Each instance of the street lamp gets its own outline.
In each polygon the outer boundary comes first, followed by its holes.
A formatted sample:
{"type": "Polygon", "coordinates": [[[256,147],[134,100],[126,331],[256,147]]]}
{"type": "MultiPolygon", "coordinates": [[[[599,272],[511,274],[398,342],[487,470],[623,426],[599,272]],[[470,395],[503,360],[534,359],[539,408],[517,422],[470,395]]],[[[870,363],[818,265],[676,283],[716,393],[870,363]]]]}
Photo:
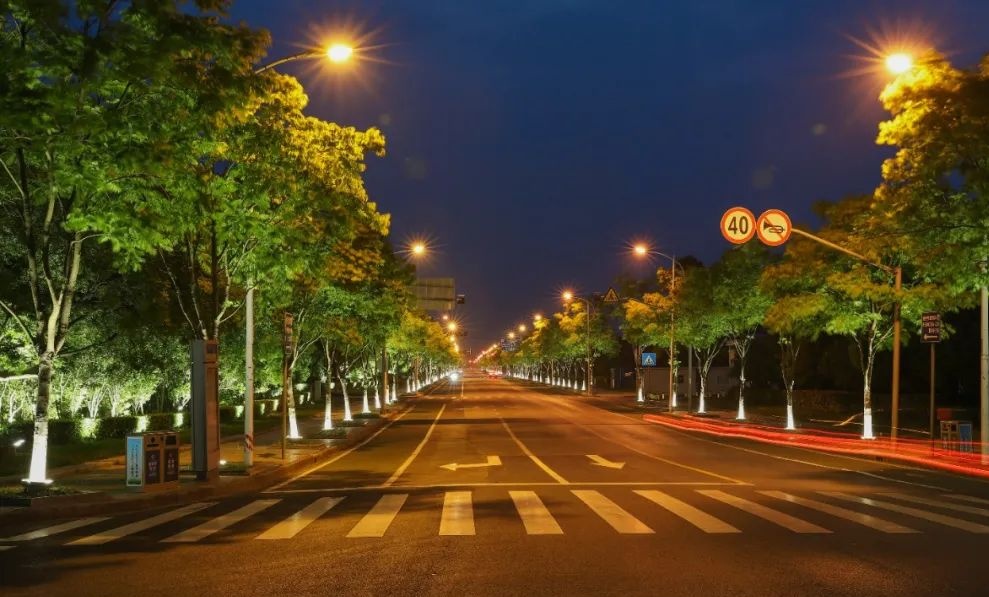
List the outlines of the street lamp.
{"type": "MultiPolygon", "coordinates": [[[[631,250],[637,258],[645,258],[651,255],[655,255],[669,259],[671,263],[671,274],[668,293],[671,301],[670,318],[669,374],[669,411],[673,413],[677,405],[676,394],[676,388],[674,372],[675,354],[675,289],[677,266],[684,270],[675,257],[652,249],[644,243],[636,243],[631,250]]],[[[740,402],[737,419],[745,419],[744,406],[740,402]]]]}
{"type": "Polygon", "coordinates": [[[447,325],[447,329],[451,332],[455,332],[458,328],[458,324],[454,321],[450,321],[447,325]]]}
{"type": "MultiPolygon", "coordinates": [[[[254,405],[254,293],[256,284],[251,273],[247,284],[248,288],[245,298],[245,377],[244,444],[243,457],[245,466],[250,468],[253,464],[254,427],[253,415],[254,405]]],[[[275,67],[292,61],[325,57],[337,64],[348,61],[353,53],[353,47],[340,43],[334,43],[325,50],[311,49],[278,59],[255,69],[253,74],[261,74],[275,67]]],[[[282,454],[285,449],[285,435],[283,422],[282,445],[282,454]]],[[[287,406],[283,405],[283,417],[287,412],[287,406]]],[[[214,279],[213,288],[217,287],[214,279]]]]}
{"type": "Polygon", "coordinates": [[[541,314],[537,313],[533,315],[533,321],[537,323],[542,321],[543,317],[541,314]]]}
{"type": "Polygon", "coordinates": [[[527,326],[524,324],[520,324],[518,327],[518,331],[521,333],[525,333],[527,330],[527,326]]]}
{"type": "Polygon", "coordinates": [[[891,54],[886,57],[884,62],[887,69],[892,75],[900,75],[912,69],[914,65],[914,60],[912,54],[901,52],[891,54]]]}
{"type": "Polygon", "coordinates": [[[575,300],[582,301],[586,307],[585,317],[586,325],[586,389],[586,395],[590,396],[592,393],[592,384],[593,380],[592,363],[590,322],[592,313],[592,307],[590,302],[587,298],[575,296],[573,292],[569,290],[565,290],[561,296],[565,304],[575,300]]]}

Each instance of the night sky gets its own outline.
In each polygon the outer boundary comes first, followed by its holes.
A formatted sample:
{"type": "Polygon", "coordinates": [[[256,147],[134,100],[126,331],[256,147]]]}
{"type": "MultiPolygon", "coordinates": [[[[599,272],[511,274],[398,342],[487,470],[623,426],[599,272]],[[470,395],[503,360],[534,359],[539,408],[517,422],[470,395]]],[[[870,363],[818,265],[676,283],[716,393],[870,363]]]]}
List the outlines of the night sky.
{"type": "Polygon", "coordinates": [[[959,66],[972,66],[989,48],[987,0],[665,0],[425,0],[334,2],[315,0],[238,0],[231,16],[273,33],[272,59],[297,51],[299,46],[331,39],[316,32],[351,31],[361,35],[361,62],[336,73],[325,65],[295,63],[281,68],[304,82],[313,115],[360,128],[377,125],[388,137],[388,157],[369,159],[368,189],[381,211],[393,214],[392,237],[397,246],[418,235],[433,240],[434,257],[420,268],[420,276],[453,276],[469,304],[457,313],[470,332],[465,344],[479,350],[537,311],[552,313],[562,287],[602,293],[622,270],[647,276],[650,268],[630,263],[625,246],[633,238],[651,240],[658,250],[713,261],[728,246],[717,230],[721,212],[736,203],[756,211],[771,207],[786,209],[795,221],[813,223],[810,207],[817,200],[871,192],[879,180],[881,160],[889,151],[874,145],[877,124],[885,116],[876,98],[885,81],[879,72],[869,73],[871,54],[854,40],[876,47],[910,39],[939,48],[959,66]]]}

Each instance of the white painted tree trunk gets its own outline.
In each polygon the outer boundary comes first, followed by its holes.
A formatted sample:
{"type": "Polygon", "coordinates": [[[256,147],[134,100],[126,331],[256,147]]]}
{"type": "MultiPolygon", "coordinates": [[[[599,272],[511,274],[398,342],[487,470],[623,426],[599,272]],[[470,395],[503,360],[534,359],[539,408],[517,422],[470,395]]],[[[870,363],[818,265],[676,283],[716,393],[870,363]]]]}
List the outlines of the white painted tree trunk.
{"type": "Polygon", "coordinates": [[[374,406],[375,410],[380,411],[382,407],[380,396],[379,389],[377,385],[375,385],[374,390],[374,406]]]}
{"type": "Polygon", "coordinates": [[[362,413],[366,414],[371,412],[369,405],[369,396],[368,389],[365,385],[363,393],[363,398],[362,413]]]}

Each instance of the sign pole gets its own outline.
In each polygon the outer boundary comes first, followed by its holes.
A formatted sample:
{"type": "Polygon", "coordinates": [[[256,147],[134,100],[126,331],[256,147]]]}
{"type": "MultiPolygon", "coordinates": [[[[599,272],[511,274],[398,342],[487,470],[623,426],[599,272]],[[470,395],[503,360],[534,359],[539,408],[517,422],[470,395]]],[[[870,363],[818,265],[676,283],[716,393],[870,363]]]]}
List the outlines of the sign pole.
{"type": "Polygon", "coordinates": [[[936,344],[932,343],[930,345],[930,386],[929,409],[929,433],[932,451],[934,450],[935,444],[935,372],[936,372],[935,365],[936,344]]]}

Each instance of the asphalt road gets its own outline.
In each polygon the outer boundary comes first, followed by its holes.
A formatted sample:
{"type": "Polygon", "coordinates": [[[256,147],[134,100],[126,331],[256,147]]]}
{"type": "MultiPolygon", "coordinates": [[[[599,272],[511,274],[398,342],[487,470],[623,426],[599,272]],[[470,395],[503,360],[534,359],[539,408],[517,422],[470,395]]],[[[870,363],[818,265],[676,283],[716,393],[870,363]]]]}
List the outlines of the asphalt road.
{"type": "Polygon", "coordinates": [[[6,597],[25,595],[119,596],[186,595],[669,595],[786,595],[989,595],[989,483],[943,473],[810,451],[685,433],[641,421],[641,416],[607,400],[554,393],[510,382],[470,376],[462,383],[440,384],[428,395],[410,401],[406,413],[361,445],[294,479],[257,494],[208,503],[124,515],[17,525],[0,530],[0,592],[6,597]]]}

